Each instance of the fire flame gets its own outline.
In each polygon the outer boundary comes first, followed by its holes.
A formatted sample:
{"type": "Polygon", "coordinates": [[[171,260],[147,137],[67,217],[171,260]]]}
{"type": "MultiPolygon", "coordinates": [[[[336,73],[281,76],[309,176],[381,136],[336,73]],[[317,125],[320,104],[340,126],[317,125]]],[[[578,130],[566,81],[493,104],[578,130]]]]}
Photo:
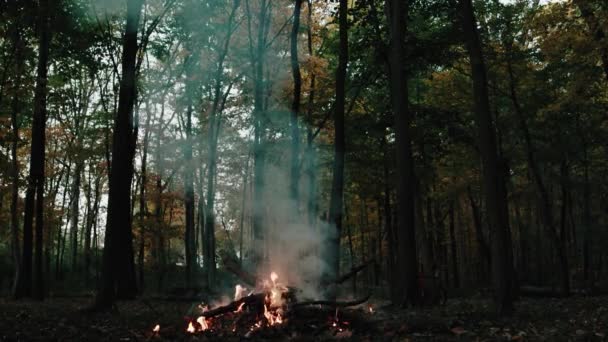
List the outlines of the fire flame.
{"type": "Polygon", "coordinates": [[[242,312],[243,308],[245,304],[244,302],[242,303],[241,303],[235,312],[236,313],[242,312]]]}
{"type": "Polygon", "coordinates": [[[269,311],[266,304],[265,306],[264,304],[264,315],[268,322],[268,324],[272,326],[272,325],[281,324],[283,323],[282,315],[281,314],[281,310],[279,309],[273,312],[269,311]]]}
{"type": "Polygon", "coordinates": [[[153,332],[155,333],[159,333],[160,331],[160,325],[158,324],[153,328],[153,332]]]}
{"type": "Polygon", "coordinates": [[[204,316],[199,316],[196,321],[198,322],[201,327],[201,331],[205,331],[205,330],[209,329],[209,327],[204,316]]]}
{"type": "Polygon", "coordinates": [[[188,326],[186,330],[187,332],[192,334],[196,332],[196,330],[193,324],[191,323],[193,322],[189,322],[188,326]]]}
{"type": "Polygon", "coordinates": [[[369,313],[373,314],[374,312],[373,308],[370,304],[368,308],[369,312],[369,313]]]}

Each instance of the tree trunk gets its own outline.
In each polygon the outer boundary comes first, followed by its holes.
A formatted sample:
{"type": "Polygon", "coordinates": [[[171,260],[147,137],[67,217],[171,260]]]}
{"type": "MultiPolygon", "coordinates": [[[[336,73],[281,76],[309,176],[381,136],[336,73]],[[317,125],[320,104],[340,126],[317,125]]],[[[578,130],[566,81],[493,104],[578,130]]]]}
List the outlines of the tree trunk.
{"type": "Polygon", "coordinates": [[[23,251],[21,275],[17,283],[16,296],[21,297],[31,296],[37,299],[43,299],[44,295],[43,272],[43,249],[44,187],[45,175],[44,171],[45,161],[46,100],[47,94],[47,80],[49,49],[51,37],[50,13],[52,6],[52,0],[40,0],[38,11],[39,51],[37,69],[36,85],[34,97],[34,109],[32,127],[32,137],[30,167],[24,215],[24,228],[23,251]],[[35,217],[35,244],[34,275],[32,278],[32,265],[33,227],[35,217]]]}
{"type": "Polygon", "coordinates": [[[302,0],[295,0],[292,29],[290,37],[290,56],[294,88],[290,120],[292,138],[291,149],[291,163],[290,186],[290,197],[294,211],[292,214],[295,218],[299,212],[299,172],[300,168],[299,163],[300,136],[299,131],[298,118],[300,110],[300,104],[302,81],[298,56],[298,41],[300,26],[300,17],[302,0]]]}
{"type": "Polygon", "coordinates": [[[194,108],[194,95],[196,84],[193,84],[195,76],[194,74],[196,62],[198,58],[198,54],[194,53],[186,58],[186,87],[185,94],[187,103],[185,127],[186,141],[183,149],[184,157],[184,195],[185,217],[185,234],[184,238],[185,252],[185,280],[188,287],[192,286],[196,264],[195,238],[194,223],[194,186],[193,182],[194,178],[193,153],[192,124],[192,115],[194,108]]]}
{"type": "Polygon", "coordinates": [[[224,67],[225,59],[228,53],[232,35],[234,31],[233,26],[236,13],[240,2],[235,0],[228,21],[228,28],[223,47],[218,54],[217,68],[215,74],[214,94],[212,107],[210,112],[208,134],[208,158],[206,206],[205,227],[204,226],[206,244],[207,248],[205,252],[205,260],[207,280],[207,285],[210,289],[215,283],[216,273],[216,253],[215,230],[215,191],[217,167],[217,156],[218,142],[221,125],[221,117],[229,91],[230,86],[225,94],[222,90],[224,67]]]}
{"type": "Polygon", "coordinates": [[[95,237],[90,235],[93,233],[93,228],[96,223],[98,215],[99,209],[99,205],[101,194],[101,175],[96,175],[95,177],[94,184],[93,205],[87,219],[85,236],[84,253],[84,269],[86,280],[90,279],[91,257],[92,259],[91,250],[91,246],[94,245],[95,237]]]}
{"type": "MultiPolygon", "coordinates": [[[[310,89],[308,98],[307,109],[307,148],[306,152],[307,164],[308,191],[307,198],[308,225],[313,228],[317,219],[316,206],[316,181],[314,149],[313,142],[314,138],[312,129],[316,81],[316,76],[313,69],[310,78],[310,89]]],[[[313,9],[312,0],[307,0],[308,9],[307,30],[308,53],[310,57],[314,57],[314,52],[312,44],[312,27],[313,23],[312,14],[313,9]]]]}
{"type": "Polygon", "coordinates": [[[20,111],[22,104],[20,98],[21,76],[23,72],[24,65],[24,61],[22,57],[24,47],[20,28],[15,26],[14,31],[13,42],[15,51],[16,71],[13,83],[13,95],[11,113],[12,139],[11,146],[11,159],[12,165],[11,176],[12,182],[10,212],[11,224],[10,228],[11,240],[11,249],[15,272],[12,286],[11,293],[16,294],[17,281],[20,277],[21,261],[19,237],[19,210],[18,206],[19,194],[19,166],[18,155],[19,131],[20,125],[19,121],[20,111]]]}
{"type": "Polygon", "coordinates": [[[472,3],[471,0],[459,0],[459,6],[464,37],[470,60],[473,81],[474,107],[479,139],[478,144],[482,160],[482,175],[489,220],[492,231],[492,270],[496,308],[499,314],[511,314],[513,309],[512,288],[512,278],[513,264],[509,256],[510,244],[506,189],[504,175],[503,164],[498,158],[495,130],[490,108],[487,77],[485,68],[485,64],[472,3]]]}
{"type": "MultiPolygon", "coordinates": [[[[79,211],[80,188],[81,178],[84,166],[84,161],[82,160],[76,160],[73,181],[71,189],[71,199],[70,203],[71,209],[70,245],[71,257],[71,268],[73,272],[77,270],[78,235],[79,211]]],[[[75,148],[79,149],[81,145],[77,143],[75,148]]],[[[77,159],[81,158],[80,156],[76,156],[77,159]]]]}
{"type": "Polygon", "coordinates": [[[239,244],[239,261],[242,268],[243,262],[243,255],[244,251],[243,247],[244,243],[244,227],[246,207],[247,194],[249,174],[249,165],[250,161],[251,153],[248,153],[246,162],[244,170],[243,180],[242,201],[241,206],[240,221],[239,225],[240,229],[239,244]]]}
{"type": "MultiPolygon", "coordinates": [[[[266,27],[268,25],[268,10],[270,6],[267,0],[261,0],[258,18],[258,23],[257,39],[255,51],[251,51],[254,80],[254,106],[253,110],[254,132],[254,144],[253,153],[254,157],[253,194],[253,220],[252,224],[253,242],[251,250],[252,259],[252,263],[258,269],[261,265],[264,257],[265,219],[264,209],[265,185],[265,169],[266,139],[265,135],[266,119],[264,96],[265,86],[264,73],[266,46],[266,27]]],[[[249,28],[251,37],[251,14],[249,10],[249,3],[246,1],[247,7],[249,28]]]]}
{"type": "Polygon", "coordinates": [[[397,242],[397,275],[397,288],[402,290],[391,294],[392,302],[397,305],[410,304],[418,304],[420,297],[417,276],[418,267],[415,232],[415,200],[416,190],[415,185],[414,162],[412,153],[410,125],[412,119],[408,107],[408,97],[407,74],[405,67],[405,43],[409,2],[398,0],[387,0],[386,4],[390,35],[389,72],[392,108],[394,117],[397,170],[399,176],[397,180],[397,242]]]}
{"type": "MultiPolygon", "coordinates": [[[[340,0],[339,5],[339,48],[338,65],[336,73],[335,98],[335,104],[333,116],[334,122],[334,155],[328,223],[331,231],[328,235],[328,244],[325,248],[326,257],[324,259],[329,266],[325,273],[324,278],[328,279],[339,275],[340,271],[340,241],[342,228],[343,204],[344,174],[345,144],[345,91],[347,75],[348,51],[348,0],[340,0]]],[[[336,297],[335,289],[330,289],[326,296],[331,299],[336,297]]]]}
{"type": "Polygon", "coordinates": [[[451,258],[452,264],[453,280],[453,284],[454,288],[459,288],[460,286],[459,274],[458,261],[457,247],[455,231],[454,204],[454,200],[451,200],[449,207],[449,222],[450,244],[451,258]]]}
{"type": "Polygon", "coordinates": [[[139,290],[141,294],[144,289],[144,256],[145,248],[146,222],[145,222],[148,210],[147,205],[146,193],[147,175],[147,162],[149,142],[150,132],[150,126],[151,114],[148,112],[146,117],[145,128],[142,150],[141,173],[140,187],[139,210],[140,237],[138,254],[139,282],[139,290]]]}
{"type": "Polygon", "coordinates": [[[543,224],[555,246],[561,269],[562,291],[568,296],[570,287],[569,280],[570,276],[569,271],[569,265],[566,247],[562,242],[553,217],[553,209],[551,196],[542,177],[540,167],[537,161],[535,149],[522,107],[520,105],[516,89],[515,77],[512,65],[512,44],[507,44],[506,50],[509,55],[507,59],[507,71],[509,76],[510,96],[518,121],[519,127],[523,134],[528,165],[531,174],[539,195],[541,203],[541,216],[543,224]]]}
{"type": "Polygon", "coordinates": [[[111,307],[115,299],[133,298],[137,291],[133,253],[133,245],[130,209],[131,186],[133,174],[133,161],[135,149],[133,135],[133,109],[135,101],[135,70],[136,58],[138,50],[137,37],[140,15],[144,0],[129,0],[127,4],[126,23],[125,33],[123,39],[122,76],[120,87],[118,109],[115,119],[112,146],[112,165],[109,177],[109,189],[107,223],[102,264],[101,285],[96,297],[96,307],[100,309],[111,307]]]}

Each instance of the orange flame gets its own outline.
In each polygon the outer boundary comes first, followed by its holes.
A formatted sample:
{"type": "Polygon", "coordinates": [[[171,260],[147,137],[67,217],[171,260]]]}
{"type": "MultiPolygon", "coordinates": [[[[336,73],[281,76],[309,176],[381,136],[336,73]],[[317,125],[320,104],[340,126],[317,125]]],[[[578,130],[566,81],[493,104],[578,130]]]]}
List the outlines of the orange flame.
{"type": "Polygon", "coordinates": [[[197,322],[201,327],[201,331],[205,331],[205,330],[209,329],[209,327],[204,316],[201,316],[197,318],[197,322]]]}
{"type": "Polygon", "coordinates": [[[196,332],[196,330],[193,324],[191,323],[193,322],[189,322],[188,326],[186,330],[187,332],[192,334],[196,332]]]}
{"type": "Polygon", "coordinates": [[[159,333],[160,331],[160,325],[158,324],[153,328],[153,332],[155,333],[159,333]]]}

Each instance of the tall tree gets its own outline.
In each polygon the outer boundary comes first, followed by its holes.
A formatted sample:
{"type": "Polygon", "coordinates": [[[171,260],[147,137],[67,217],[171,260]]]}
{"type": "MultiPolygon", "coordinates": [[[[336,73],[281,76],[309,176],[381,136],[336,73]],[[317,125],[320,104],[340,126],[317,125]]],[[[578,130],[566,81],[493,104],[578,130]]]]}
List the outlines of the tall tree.
{"type": "Polygon", "coordinates": [[[264,75],[265,65],[267,25],[270,25],[270,3],[266,0],[261,0],[259,4],[258,27],[254,48],[254,42],[252,38],[252,15],[250,7],[250,2],[246,0],[246,6],[249,36],[250,36],[250,50],[251,64],[253,68],[254,96],[253,120],[254,124],[254,133],[253,162],[254,166],[253,179],[253,203],[252,212],[253,220],[252,224],[253,240],[253,245],[251,249],[252,255],[252,261],[254,265],[260,266],[263,258],[264,242],[265,235],[264,230],[265,219],[264,210],[265,175],[266,169],[265,161],[266,155],[266,129],[267,121],[264,97],[265,85],[264,75]]]}
{"type": "Polygon", "coordinates": [[[195,234],[194,219],[194,182],[193,147],[192,116],[194,109],[194,100],[196,84],[195,81],[196,77],[194,74],[197,63],[198,53],[193,53],[186,58],[185,64],[186,88],[185,86],[186,106],[185,131],[186,135],[186,140],[183,147],[184,161],[184,195],[185,217],[185,234],[184,238],[185,248],[185,261],[186,265],[185,272],[186,284],[190,285],[193,280],[194,273],[196,265],[195,234]]]}
{"type": "Polygon", "coordinates": [[[513,263],[511,256],[510,232],[509,228],[504,164],[501,160],[497,152],[495,129],[490,107],[486,68],[473,7],[471,0],[459,0],[458,5],[465,42],[469,56],[473,82],[474,110],[479,140],[478,145],[481,155],[483,171],[482,175],[489,221],[492,231],[492,247],[491,251],[492,271],[496,309],[499,314],[510,314],[513,309],[512,286],[513,279],[512,275],[513,263]]]}
{"type": "Polygon", "coordinates": [[[15,270],[15,275],[12,287],[13,295],[15,293],[17,282],[20,277],[21,260],[19,238],[19,215],[18,210],[19,188],[19,168],[18,151],[20,120],[21,96],[21,76],[23,72],[24,66],[23,54],[24,44],[22,36],[22,29],[19,25],[15,25],[12,38],[15,51],[15,76],[13,82],[13,96],[11,108],[12,143],[11,142],[12,175],[11,173],[12,182],[10,212],[11,214],[11,248],[15,270]]]}
{"type": "Polygon", "coordinates": [[[399,176],[397,180],[397,199],[396,256],[395,269],[392,270],[396,284],[392,287],[397,291],[391,294],[392,299],[395,304],[417,304],[419,300],[419,291],[417,277],[417,259],[415,229],[415,197],[416,191],[410,127],[411,117],[408,108],[407,74],[405,59],[405,38],[407,30],[408,1],[392,0],[386,2],[390,35],[389,73],[392,109],[394,117],[397,170],[399,176]]]}
{"type": "Polygon", "coordinates": [[[302,81],[298,56],[298,42],[300,26],[300,16],[302,4],[302,0],[295,0],[293,16],[293,23],[290,38],[290,57],[294,89],[291,110],[290,122],[291,128],[292,139],[291,148],[291,163],[290,186],[290,195],[295,212],[291,215],[296,215],[298,211],[299,201],[299,174],[300,167],[299,163],[300,135],[298,120],[300,109],[300,104],[302,81]]]}
{"type": "Polygon", "coordinates": [[[133,110],[136,93],[136,59],[138,51],[138,45],[137,36],[141,11],[143,6],[143,0],[129,0],[127,4],[125,33],[123,37],[122,70],[117,111],[114,122],[114,129],[112,143],[112,163],[109,178],[109,188],[107,222],[102,263],[101,283],[97,295],[95,308],[102,309],[111,307],[115,299],[133,298],[137,291],[134,261],[130,207],[131,197],[131,186],[133,174],[133,161],[135,149],[133,134],[133,110]]]}
{"type": "Polygon", "coordinates": [[[224,81],[225,63],[228,54],[232,36],[235,31],[235,21],[237,10],[240,5],[240,0],[235,0],[229,16],[227,30],[225,38],[222,48],[218,51],[217,64],[217,68],[215,72],[213,91],[213,101],[211,110],[209,116],[208,141],[208,158],[207,187],[204,232],[204,239],[207,247],[204,251],[208,286],[212,286],[215,282],[216,261],[215,256],[216,251],[215,236],[215,198],[217,171],[217,156],[218,142],[221,125],[221,116],[225,106],[226,100],[231,88],[231,84],[227,86],[227,90],[223,92],[222,88],[226,86],[224,81]]]}
{"type": "Polygon", "coordinates": [[[51,11],[53,4],[53,0],[41,0],[38,7],[38,28],[39,42],[35,92],[34,97],[34,109],[32,127],[32,140],[31,147],[30,168],[27,185],[24,218],[23,256],[21,262],[21,269],[17,283],[16,297],[32,296],[38,299],[44,299],[43,267],[42,263],[44,215],[45,147],[47,80],[49,51],[51,36],[51,11]],[[34,274],[32,278],[32,248],[34,244],[34,274]],[[33,237],[33,233],[34,219],[35,221],[35,241],[33,237]],[[34,285],[32,289],[32,280],[34,285]]]}
{"type": "MultiPolygon", "coordinates": [[[[343,212],[344,172],[345,148],[345,99],[347,72],[348,56],[348,0],[340,0],[339,5],[339,16],[338,20],[339,30],[339,39],[338,64],[336,72],[335,95],[335,100],[333,116],[334,124],[334,152],[333,171],[330,198],[330,204],[328,222],[331,230],[325,258],[329,266],[329,271],[326,277],[333,277],[338,276],[340,269],[339,264],[341,231],[342,231],[343,212]]],[[[335,293],[329,292],[328,297],[334,297],[335,293]]]]}

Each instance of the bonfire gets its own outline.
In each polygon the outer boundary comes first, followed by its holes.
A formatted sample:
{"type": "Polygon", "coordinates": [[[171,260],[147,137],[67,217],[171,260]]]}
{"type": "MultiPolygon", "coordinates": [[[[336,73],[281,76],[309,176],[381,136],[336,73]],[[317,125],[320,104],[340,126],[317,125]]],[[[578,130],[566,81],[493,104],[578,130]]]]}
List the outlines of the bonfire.
{"type": "MultiPolygon", "coordinates": [[[[229,303],[213,307],[203,304],[198,305],[196,314],[187,317],[184,328],[185,334],[196,335],[207,335],[217,337],[230,335],[234,336],[251,337],[255,336],[266,337],[295,336],[299,334],[316,335],[323,333],[328,333],[340,336],[351,336],[353,328],[353,322],[361,321],[360,312],[369,314],[374,312],[370,305],[360,310],[345,310],[346,308],[358,306],[364,303],[369,299],[369,295],[353,301],[327,301],[323,300],[305,301],[298,301],[298,289],[291,287],[284,283],[276,272],[271,272],[267,278],[257,279],[239,268],[235,273],[242,275],[256,285],[251,289],[241,283],[235,286],[234,297],[229,303]]],[[[347,274],[333,281],[331,285],[336,285],[344,281],[365,267],[354,268],[347,274]]],[[[152,332],[156,335],[160,335],[160,328],[157,324],[152,332]]],[[[363,326],[359,322],[358,327],[363,326]]]]}

